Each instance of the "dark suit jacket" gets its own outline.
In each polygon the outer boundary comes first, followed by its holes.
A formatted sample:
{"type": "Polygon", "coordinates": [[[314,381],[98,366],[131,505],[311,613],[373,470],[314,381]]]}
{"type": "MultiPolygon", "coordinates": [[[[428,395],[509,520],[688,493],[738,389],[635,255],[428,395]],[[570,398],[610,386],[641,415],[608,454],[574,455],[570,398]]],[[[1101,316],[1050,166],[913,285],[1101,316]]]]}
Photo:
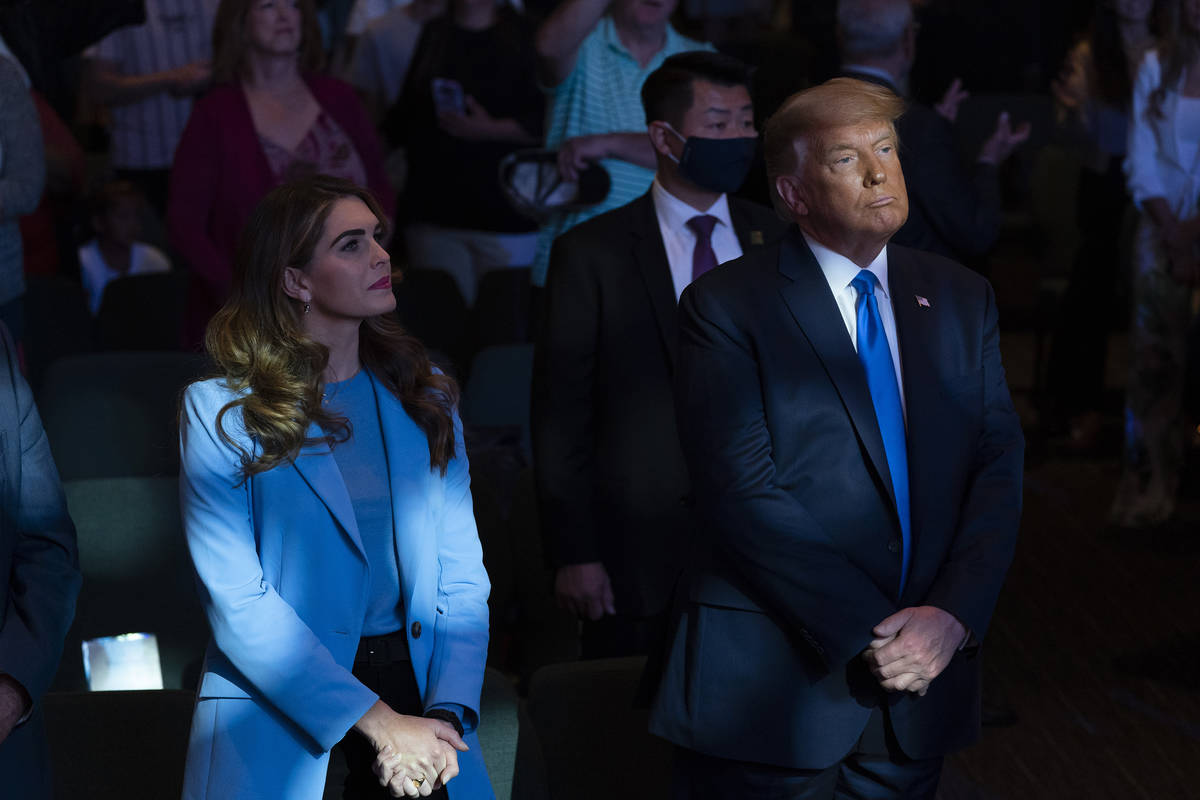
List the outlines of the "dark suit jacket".
{"type": "MultiPolygon", "coordinates": [[[[677,301],[652,197],[649,193],[632,202],[582,223],[558,238],[552,250],[547,286],[547,314],[535,350],[532,424],[537,490],[550,559],[555,566],[602,561],[612,581],[619,613],[650,615],[666,608],[681,567],[681,550],[688,527],[689,484],[676,432],[672,379],[677,333],[677,301]]],[[[731,219],[744,252],[752,252],[781,235],[785,225],[768,209],[730,197],[731,219]]]]}
{"type": "Polygon", "coordinates": [[[861,664],[873,626],[901,608],[930,604],[952,613],[982,642],[1014,548],[1021,498],[1023,439],[1001,367],[994,297],[988,282],[945,258],[889,245],[889,272],[906,395],[913,555],[906,590],[900,598],[900,531],[884,449],[864,373],[821,269],[797,230],[776,247],[754,253],[690,287],[681,298],[677,390],[680,429],[702,531],[687,589],[689,601],[674,639],[652,717],[652,731],[682,746],[721,757],[809,769],[824,768],[845,757],[859,738],[873,706],[886,702],[899,746],[913,759],[937,756],[968,744],[978,734],[979,648],[958,653],[923,697],[901,693],[885,695],[861,664]]]}
{"type": "MultiPolygon", "coordinates": [[[[894,243],[955,258],[980,256],[990,249],[997,237],[1002,219],[1002,206],[996,166],[977,162],[968,170],[961,163],[951,124],[931,107],[910,101],[904,113],[896,122],[900,145],[900,156],[910,201],[908,221],[892,239],[894,243]]],[[[877,84],[899,94],[898,87],[875,75],[844,70],[841,75],[877,84]]]]}
{"type": "Polygon", "coordinates": [[[72,620],[80,579],[74,527],[70,519],[48,442],[27,385],[20,373],[8,331],[0,325],[0,672],[14,677],[34,700],[33,714],[0,745],[0,784],[6,797],[49,798],[51,793],[48,759],[41,720],[40,701],[56,673],[65,635],[72,620]]]}

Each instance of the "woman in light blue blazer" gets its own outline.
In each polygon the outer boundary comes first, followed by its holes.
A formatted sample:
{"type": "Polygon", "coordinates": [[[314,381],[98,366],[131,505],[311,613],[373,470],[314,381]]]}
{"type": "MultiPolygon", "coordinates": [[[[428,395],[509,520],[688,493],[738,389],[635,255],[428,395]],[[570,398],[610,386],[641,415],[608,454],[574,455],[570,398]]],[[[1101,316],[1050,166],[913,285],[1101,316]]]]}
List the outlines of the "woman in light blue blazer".
{"type": "Polygon", "coordinates": [[[483,799],[493,797],[475,734],[488,640],[487,580],[473,514],[455,383],[431,365],[420,343],[403,333],[394,318],[389,256],[379,244],[385,217],[368,192],[346,181],[318,176],[277,187],[255,209],[237,253],[232,297],[210,324],[205,342],[221,376],[189,386],[181,410],[181,503],[186,536],[212,633],[192,724],[184,798],[321,799],[330,749],[341,746],[349,767],[345,798],[417,796],[483,799]]]}

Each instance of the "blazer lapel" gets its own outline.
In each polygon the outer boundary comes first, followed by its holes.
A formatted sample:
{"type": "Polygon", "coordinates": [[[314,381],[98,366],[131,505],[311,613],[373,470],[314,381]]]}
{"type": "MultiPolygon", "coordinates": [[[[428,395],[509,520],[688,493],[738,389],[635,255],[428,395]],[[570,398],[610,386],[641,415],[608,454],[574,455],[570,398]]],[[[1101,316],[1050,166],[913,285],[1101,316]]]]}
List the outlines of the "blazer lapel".
{"type": "Polygon", "coordinates": [[[780,272],[790,281],[780,288],[781,296],[819,358],[843,403],[893,506],[895,499],[882,439],[862,364],[859,360],[822,270],[799,232],[794,231],[782,241],[780,255],[780,272]]]}
{"type": "Polygon", "coordinates": [[[360,555],[366,558],[351,501],[343,478],[330,448],[321,438],[325,433],[313,422],[306,433],[312,442],[301,449],[294,462],[296,470],[324,504],[344,531],[360,555]]]}
{"type": "Polygon", "coordinates": [[[429,556],[436,556],[436,537],[427,517],[435,487],[429,463],[428,441],[425,435],[407,414],[400,400],[372,375],[379,409],[381,430],[386,450],[393,522],[393,538],[404,601],[411,608],[419,576],[434,573],[421,569],[429,556]]]}
{"type": "Polygon", "coordinates": [[[629,206],[634,259],[647,290],[670,368],[674,371],[676,343],[678,336],[678,318],[677,301],[668,259],[659,226],[652,195],[647,193],[629,206]]]}

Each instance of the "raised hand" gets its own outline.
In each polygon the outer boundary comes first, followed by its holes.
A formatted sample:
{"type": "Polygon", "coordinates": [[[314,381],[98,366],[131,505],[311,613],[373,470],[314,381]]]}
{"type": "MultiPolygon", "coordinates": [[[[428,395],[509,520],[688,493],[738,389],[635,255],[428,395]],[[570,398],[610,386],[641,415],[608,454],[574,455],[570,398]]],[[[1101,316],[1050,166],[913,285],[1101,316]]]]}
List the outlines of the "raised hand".
{"type": "Polygon", "coordinates": [[[1011,124],[1008,112],[1004,111],[998,117],[996,127],[992,135],[982,146],[978,161],[998,165],[1008,158],[1016,147],[1028,139],[1032,130],[1030,122],[1022,123],[1014,129],[1011,124]]]}
{"type": "Polygon", "coordinates": [[[955,78],[940,102],[934,105],[934,109],[949,122],[954,123],[956,120],[960,104],[969,97],[969,92],[963,89],[961,78],[955,78]]]}

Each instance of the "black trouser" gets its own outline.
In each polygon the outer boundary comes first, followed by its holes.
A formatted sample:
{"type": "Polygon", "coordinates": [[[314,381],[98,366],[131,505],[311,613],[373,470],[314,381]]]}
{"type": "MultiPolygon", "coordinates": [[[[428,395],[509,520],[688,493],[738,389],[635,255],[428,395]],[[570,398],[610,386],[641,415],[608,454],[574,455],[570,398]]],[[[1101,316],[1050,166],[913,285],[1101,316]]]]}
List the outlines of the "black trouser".
{"type": "Polygon", "coordinates": [[[719,758],[676,747],[671,799],[676,800],[724,800],[733,797],[749,800],[931,800],[935,797],[943,762],[941,757],[919,760],[908,759],[900,749],[885,720],[885,711],[875,708],[856,747],[841,761],[825,769],[803,770],[719,758]]]}
{"type": "MultiPolygon", "coordinates": [[[[405,632],[401,630],[384,636],[361,638],[353,669],[354,676],[370,689],[378,694],[385,703],[399,714],[418,716],[423,715],[423,706],[408,652],[405,632]]],[[[372,769],[376,754],[368,740],[352,729],[336,747],[341,749],[349,770],[344,785],[343,800],[391,800],[392,796],[386,788],[381,786],[372,769]]],[[[447,800],[448,795],[444,787],[433,791],[431,798],[447,800]]],[[[428,776],[429,781],[436,776],[428,776]]]]}

